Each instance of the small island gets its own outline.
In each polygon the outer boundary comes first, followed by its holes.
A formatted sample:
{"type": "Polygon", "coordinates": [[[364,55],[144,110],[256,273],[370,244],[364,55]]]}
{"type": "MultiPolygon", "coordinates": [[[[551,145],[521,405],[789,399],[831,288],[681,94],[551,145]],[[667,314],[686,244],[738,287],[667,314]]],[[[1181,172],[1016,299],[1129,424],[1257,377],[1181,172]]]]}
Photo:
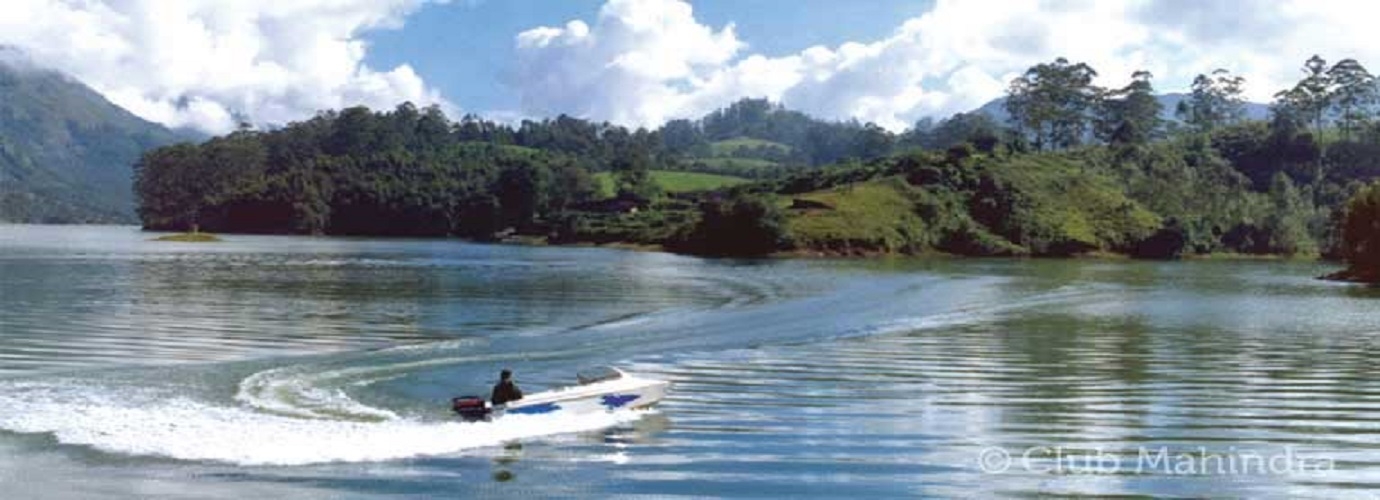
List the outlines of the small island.
{"type": "Polygon", "coordinates": [[[213,242],[218,242],[223,241],[219,237],[213,234],[194,230],[189,232],[165,235],[153,239],[153,241],[178,242],[200,243],[213,242]]]}
{"type": "Polygon", "coordinates": [[[1380,284],[1380,183],[1372,183],[1358,191],[1345,206],[1342,218],[1341,230],[1342,236],[1342,257],[1348,265],[1346,269],[1324,276],[1323,279],[1373,284],[1380,284]]]}

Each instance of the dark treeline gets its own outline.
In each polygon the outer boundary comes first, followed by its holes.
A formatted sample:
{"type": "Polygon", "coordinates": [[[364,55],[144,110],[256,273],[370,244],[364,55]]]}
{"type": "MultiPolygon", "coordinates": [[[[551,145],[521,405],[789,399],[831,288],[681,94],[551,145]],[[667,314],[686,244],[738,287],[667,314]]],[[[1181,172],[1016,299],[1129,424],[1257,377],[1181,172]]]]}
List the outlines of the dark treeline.
{"type": "Polygon", "coordinates": [[[697,120],[674,120],[655,130],[631,129],[564,116],[510,126],[468,116],[454,123],[437,110],[404,105],[386,113],[353,107],[267,132],[244,130],[197,145],[186,144],[150,151],[136,170],[140,217],[149,228],[326,234],[441,235],[484,237],[513,232],[577,241],[650,243],[698,253],[748,254],[787,249],[1040,255],[1112,250],[1155,258],[1217,252],[1345,255],[1342,239],[1346,200],[1380,173],[1376,78],[1350,58],[1331,64],[1316,56],[1305,63],[1303,80],[1277,94],[1268,120],[1246,119],[1242,78],[1220,69],[1200,76],[1173,110],[1165,110],[1148,72],[1136,72],[1124,88],[1096,87],[1093,67],[1060,59],[1035,66],[1010,83],[1003,122],[980,111],[920,122],[899,135],[872,124],[821,121],[765,100],[745,99],[697,120]],[[874,182],[912,207],[876,217],[910,220],[879,235],[855,234],[861,223],[831,227],[820,220],[851,213],[849,191],[826,192],[874,182]],[[728,192],[667,195],[652,176],[662,170],[701,171],[760,180],[728,192]]]}
{"type": "Polygon", "coordinates": [[[889,135],[876,126],[819,121],[762,100],[746,99],[697,121],[676,120],[657,130],[635,129],[562,116],[544,121],[524,121],[516,127],[469,116],[453,123],[436,107],[419,109],[407,103],[389,112],[376,112],[360,107],[322,113],[312,119],[269,131],[243,130],[199,144],[185,144],[149,151],[135,167],[139,217],[149,229],[316,234],[455,235],[483,237],[507,230],[526,232],[551,226],[574,208],[587,206],[597,194],[591,173],[611,171],[617,200],[644,207],[662,194],[647,172],[656,169],[693,170],[728,173],[757,178],[778,175],[792,165],[803,166],[845,158],[880,156],[890,153],[889,135]],[[716,169],[686,159],[694,152],[709,154],[710,142],[745,137],[782,141],[734,150],[737,160],[765,159],[776,166],[747,173],[747,168],[734,169],[733,159],[716,169]],[[888,137],[877,144],[865,138],[871,134],[888,137]]]}
{"type": "Polygon", "coordinates": [[[643,201],[657,194],[646,172],[658,160],[659,140],[655,134],[562,117],[544,122],[526,122],[515,128],[469,117],[452,123],[435,107],[419,110],[407,103],[387,113],[357,107],[318,115],[312,119],[267,132],[243,130],[199,144],[185,144],[149,151],[135,167],[139,215],[147,228],[182,230],[196,227],[214,231],[325,234],[432,235],[488,236],[505,229],[525,230],[545,216],[591,200],[596,192],[591,170],[617,170],[619,196],[643,201]]]}
{"type": "Polygon", "coordinates": [[[667,152],[684,157],[704,157],[713,156],[709,150],[713,142],[745,137],[773,142],[787,147],[772,145],[758,146],[755,151],[739,151],[740,155],[796,165],[824,165],[850,158],[861,159],[881,157],[895,151],[896,137],[873,123],[862,124],[856,121],[834,122],[820,120],[763,99],[744,99],[715,111],[696,121],[682,119],[669,121],[659,131],[667,152]]]}

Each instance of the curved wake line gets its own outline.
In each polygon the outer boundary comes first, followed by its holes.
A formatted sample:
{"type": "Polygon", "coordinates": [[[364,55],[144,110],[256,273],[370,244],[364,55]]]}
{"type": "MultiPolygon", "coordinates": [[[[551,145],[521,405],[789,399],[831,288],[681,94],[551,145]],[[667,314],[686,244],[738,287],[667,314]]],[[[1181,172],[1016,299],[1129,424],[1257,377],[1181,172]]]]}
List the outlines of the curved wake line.
{"type": "MultiPolygon", "coordinates": [[[[372,407],[356,401],[345,392],[344,387],[357,387],[405,376],[419,369],[481,361],[554,359],[593,351],[596,346],[587,346],[577,349],[529,354],[521,353],[434,357],[425,357],[434,349],[426,349],[427,345],[412,345],[367,352],[355,357],[330,363],[314,363],[284,366],[256,372],[240,381],[235,400],[261,411],[283,416],[309,419],[365,421],[384,421],[401,419],[398,414],[390,410],[372,407]],[[367,364],[349,365],[362,360],[368,360],[367,364]],[[386,359],[401,354],[404,359],[386,359]]],[[[456,345],[453,341],[435,344],[436,350],[456,345]]]]}
{"type": "Polygon", "coordinates": [[[551,358],[586,350],[545,352],[538,355],[484,355],[429,357],[460,345],[452,341],[435,344],[402,346],[363,353],[351,359],[283,366],[256,372],[241,380],[234,398],[239,405],[212,404],[154,386],[134,386],[76,378],[0,381],[0,430],[51,434],[62,444],[86,446],[109,453],[252,465],[302,465],[338,462],[369,462],[451,454],[477,448],[497,446],[510,441],[597,430],[636,420],[648,411],[578,414],[511,415],[494,422],[439,421],[405,417],[387,409],[371,407],[352,399],[345,389],[402,376],[421,368],[503,358],[551,358]],[[351,365],[357,358],[369,359],[368,365],[351,365]]]}
{"type": "Polygon", "coordinates": [[[0,417],[0,428],[18,433],[50,433],[63,444],[87,446],[111,453],[251,465],[302,465],[337,462],[369,462],[451,454],[477,448],[497,446],[510,441],[597,430],[640,419],[647,411],[627,411],[573,415],[512,415],[493,422],[426,421],[398,418],[377,422],[304,419],[264,413],[245,408],[218,406],[180,397],[164,398],[123,394],[119,400],[103,396],[98,388],[45,384],[25,384],[0,390],[0,405],[7,409],[0,417]]]}
{"type": "MultiPolygon", "coordinates": [[[[154,386],[122,385],[79,378],[0,381],[0,429],[24,433],[48,433],[64,444],[85,446],[111,453],[252,465],[300,465],[337,462],[369,462],[451,454],[510,441],[597,430],[636,420],[647,412],[626,411],[588,414],[511,415],[494,422],[430,421],[401,415],[387,409],[371,407],[351,398],[346,389],[414,373],[417,369],[485,360],[514,359],[551,359],[603,351],[602,342],[586,338],[576,347],[530,354],[474,354],[457,356],[452,351],[473,341],[398,346],[326,362],[284,366],[256,372],[241,380],[233,402],[214,404],[154,386]]],[[[770,343],[872,335],[988,320],[1010,311],[1085,298],[1096,289],[1063,288],[997,306],[970,306],[913,316],[888,314],[890,320],[874,321],[871,315],[889,310],[843,311],[855,322],[851,328],[840,324],[798,339],[788,325],[771,328],[761,339],[770,343]]],[[[664,334],[639,339],[666,343],[675,323],[643,325],[664,334]]],[[[715,343],[692,342],[690,348],[713,348],[715,343]]],[[[758,315],[758,310],[741,310],[735,314],[758,315]]],[[[620,337],[606,339],[617,344],[620,337]]]]}

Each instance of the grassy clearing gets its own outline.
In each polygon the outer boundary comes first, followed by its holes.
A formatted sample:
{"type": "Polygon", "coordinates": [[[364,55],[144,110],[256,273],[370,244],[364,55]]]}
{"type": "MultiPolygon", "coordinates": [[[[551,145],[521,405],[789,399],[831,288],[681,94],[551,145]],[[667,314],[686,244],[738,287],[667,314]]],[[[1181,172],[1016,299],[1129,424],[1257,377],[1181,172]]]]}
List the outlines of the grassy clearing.
{"type": "MultiPolygon", "coordinates": [[[[747,179],[731,176],[692,172],[654,170],[650,172],[653,180],[666,191],[675,193],[712,190],[747,183],[747,179]]],[[[598,172],[594,177],[597,184],[599,194],[604,197],[611,197],[614,193],[614,178],[612,172],[598,172]]]]}
{"type": "Polygon", "coordinates": [[[784,153],[789,153],[792,149],[790,146],[776,142],[746,137],[737,138],[712,142],[710,145],[714,156],[735,156],[739,149],[754,149],[764,147],[777,149],[784,153]]]}
{"type": "MultiPolygon", "coordinates": [[[[786,228],[790,237],[799,247],[849,253],[856,252],[884,252],[889,253],[920,250],[911,247],[926,230],[926,224],[915,212],[911,189],[898,179],[883,179],[861,183],[840,186],[830,189],[793,196],[833,208],[817,208],[790,210],[786,228]]],[[[790,198],[782,201],[790,204],[790,198]]]]}
{"type": "Polygon", "coordinates": [[[713,158],[693,158],[686,160],[686,163],[693,165],[698,163],[714,169],[727,170],[733,170],[740,169],[745,170],[764,169],[778,166],[778,163],[769,160],[754,158],[737,158],[715,157],[713,158]]]}
{"type": "Polygon", "coordinates": [[[712,190],[743,184],[749,181],[739,177],[692,172],[668,171],[652,171],[652,177],[662,188],[670,192],[682,192],[712,190]]]}
{"type": "Polygon", "coordinates": [[[1112,181],[1080,164],[1051,154],[989,161],[983,165],[951,166],[942,169],[918,170],[913,177],[894,176],[873,178],[792,196],[779,202],[798,207],[788,211],[787,231],[796,248],[830,254],[921,253],[934,250],[972,255],[1061,255],[1121,251],[1151,235],[1159,225],[1158,217],[1127,197],[1112,181]]]}
{"type": "Polygon", "coordinates": [[[1127,197],[1120,187],[1104,175],[1086,169],[1078,163],[1056,155],[1031,155],[998,163],[992,166],[993,173],[1018,195],[1011,212],[1005,218],[1019,228],[1009,231],[1020,234],[1013,243],[1032,246],[1037,253],[1043,253],[1054,247],[1075,247],[1093,250],[1108,250],[1149,236],[1160,224],[1159,217],[1127,197]]]}

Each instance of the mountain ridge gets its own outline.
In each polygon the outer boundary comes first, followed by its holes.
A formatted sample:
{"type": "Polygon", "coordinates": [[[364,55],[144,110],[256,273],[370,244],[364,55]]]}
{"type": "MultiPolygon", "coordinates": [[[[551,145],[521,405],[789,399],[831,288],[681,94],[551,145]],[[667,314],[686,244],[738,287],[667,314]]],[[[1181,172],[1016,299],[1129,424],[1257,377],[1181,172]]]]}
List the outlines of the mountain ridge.
{"type": "Polygon", "coordinates": [[[7,53],[0,57],[0,221],[24,223],[131,223],[135,221],[132,182],[132,165],[145,150],[193,138],[142,118],[112,103],[88,86],[65,74],[29,63],[11,50],[0,50],[7,53]]]}

